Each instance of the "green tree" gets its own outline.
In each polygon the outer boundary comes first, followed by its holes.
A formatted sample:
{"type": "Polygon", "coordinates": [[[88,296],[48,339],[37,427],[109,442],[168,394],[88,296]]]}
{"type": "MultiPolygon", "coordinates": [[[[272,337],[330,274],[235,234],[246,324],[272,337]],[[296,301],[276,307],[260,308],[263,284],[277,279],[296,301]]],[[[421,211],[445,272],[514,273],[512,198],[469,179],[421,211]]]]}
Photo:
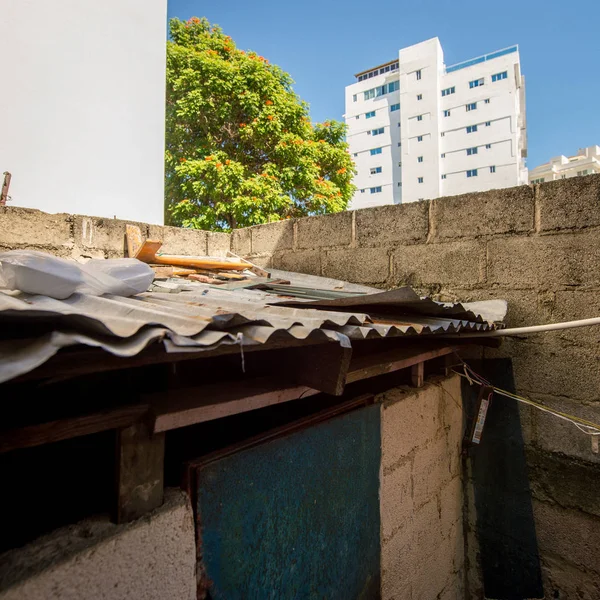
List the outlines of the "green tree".
{"type": "Polygon", "coordinates": [[[167,47],[166,166],[166,202],[171,221],[189,227],[214,230],[228,230],[287,218],[343,211],[354,193],[352,178],[355,171],[345,143],[346,124],[334,121],[311,125],[307,105],[294,93],[290,76],[260,55],[237,49],[232,39],[206,20],[195,17],[186,22],[172,18],[170,25],[171,38],[167,47]]]}

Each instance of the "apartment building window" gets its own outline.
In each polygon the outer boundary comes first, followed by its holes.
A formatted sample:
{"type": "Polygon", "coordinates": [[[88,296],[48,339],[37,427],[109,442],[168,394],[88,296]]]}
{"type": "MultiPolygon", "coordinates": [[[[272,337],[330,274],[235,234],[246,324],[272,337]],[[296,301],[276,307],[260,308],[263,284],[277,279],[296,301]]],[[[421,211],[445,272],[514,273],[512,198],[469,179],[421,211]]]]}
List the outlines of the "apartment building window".
{"type": "Polygon", "coordinates": [[[360,191],[361,193],[365,193],[365,189],[361,189],[360,191]]]}
{"type": "Polygon", "coordinates": [[[496,166],[490,166],[490,173],[495,173],[496,171],[496,166]]]}
{"type": "Polygon", "coordinates": [[[488,98],[484,100],[485,105],[486,104],[490,104],[490,99],[488,98]]]}
{"type": "Polygon", "coordinates": [[[391,105],[390,110],[392,112],[398,111],[400,108],[400,104],[398,103],[391,105]]]}
{"type": "Polygon", "coordinates": [[[371,132],[373,136],[380,135],[384,133],[384,127],[379,127],[381,128],[373,129],[372,132],[371,132]]]}
{"type": "Polygon", "coordinates": [[[372,118],[376,116],[376,111],[371,111],[364,114],[367,119],[372,118]]]}
{"type": "Polygon", "coordinates": [[[491,149],[491,144],[486,144],[485,147],[487,149],[491,149]]]}
{"type": "Polygon", "coordinates": [[[382,191],[382,186],[377,186],[375,187],[371,187],[370,189],[370,193],[372,194],[377,193],[381,193],[382,191]]]}
{"type": "Polygon", "coordinates": [[[445,132],[441,132],[441,137],[445,137],[445,132]]]}
{"type": "Polygon", "coordinates": [[[442,174],[441,176],[441,180],[442,178],[443,180],[447,178],[446,174],[442,174]]]}
{"type": "Polygon", "coordinates": [[[382,173],[382,167],[380,166],[378,167],[372,167],[370,170],[370,174],[372,175],[380,173],[382,173]]]}
{"type": "Polygon", "coordinates": [[[397,185],[398,187],[402,187],[402,182],[398,182],[397,185]]]}
{"type": "Polygon", "coordinates": [[[417,101],[421,101],[422,99],[422,94],[418,94],[417,97],[417,101]]]}
{"type": "Polygon", "coordinates": [[[355,93],[353,96],[353,102],[357,102],[357,96],[355,93]]]}
{"type": "Polygon", "coordinates": [[[401,167],[402,166],[402,162],[400,162],[402,161],[398,162],[398,167],[401,167]]]}
{"type": "Polygon", "coordinates": [[[398,142],[397,146],[400,147],[401,147],[401,142],[398,142]]]}
{"type": "Polygon", "coordinates": [[[473,169],[471,170],[467,170],[466,173],[468,178],[478,176],[478,172],[477,169],[473,169]]]}
{"type": "Polygon", "coordinates": [[[399,81],[393,81],[388,84],[388,92],[390,93],[399,90],[399,81]]]}
{"type": "Polygon", "coordinates": [[[364,99],[365,101],[371,99],[375,97],[375,88],[371,89],[364,92],[364,99]]]}
{"type": "Polygon", "coordinates": [[[577,171],[577,176],[584,176],[589,174],[589,171],[587,170],[577,171]]]}
{"type": "Polygon", "coordinates": [[[476,147],[470,147],[472,148],[467,148],[466,151],[467,155],[474,155],[478,153],[478,148],[476,147]]]}
{"type": "Polygon", "coordinates": [[[444,117],[449,117],[451,115],[451,111],[449,110],[444,110],[444,117]]]}
{"type": "Polygon", "coordinates": [[[479,87],[484,85],[484,79],[482,78],[478,78],[480,79],[473,80],[469,82],[469,86],[471,89],[474,88],[479,87]]]}
{"type": "Polygon", "coordinates": [[[497,73],[492,75],[492,82],[495,82],[501,80],[506,79],[508,75],[506,70],[503,72],[497,73]]]}
{"type": "Polygon", "coordinates": [[[355,117],[357,121],[358,120],[360,119],[360,115],[358,115],[355,117]]]}
{"type": "Polygon", "coordinates": [[[423,163],[423,156],[418,156],[418,161],[419,163],[423,163]]]}
{"type": "Polygon", "coordinates": [[[372,156],[380,154],[382,154],[382,149],[380,146],[379,148],[375,148],[370,150],[370,155],[372,156]]]}
{"type": "Polygon", "coordinates": [[[535,184],[543,183],[545,180],[545,178],[540,178],[532,180],[532,183],[535,184]]]}
{"type": "Polygon", "coordinates": [[[476,125],[470,125],[472,126],[467,126],[466,131],[468,133],[470,133],[477,132],[478,128],[478,126],[476,125]]]}
{"type": "Polygon", "coordinates": [[[352,156],[357,157],[358,155],[358,153],[354,153],[354,155],[352,156]]]}
{"type": "Polygon", "coordinates": [[[398,127],[401,127],[401,123],[399,121],[398,123],[398,127]]]}
{"type": "Polygon", "coordinates": [[[387,85],[385,84],[381,86],[379,86],[376,88],[376,96],[379,97],[386,94],[387,92],[387,85]]]}
{"type": "Polygon", "coordinates": [[[453,86],[442,90],[441,95],[442,93],[442,97],[444,97],[448,95],[456,93],[455,92],[455,86],[453,86]]]}
{"type": "Polygon", "coordinates": [[[422,177],[418,177],[418,183],[421,184],[424,182],[424,178],[422,177]]]}
{"type": "Polygon", "coordinates": [[[442,159],[446,157],[446,154],[444,153],[442,153],[441,156],[442,159]]]}
{"type": "Polygon", "coordinates": [[[486,121],[488,122],[485,122],[485,126],[487,127],[491,126],[491,122],[490,121],[486,121]]]}
{"type": "Polygon", "coordinates": [[[476,102],[474,103],[470,103],[466,105],[466,110],[467,112],[478,109],[477,108],[477,104],[476,102]]]}
{"type": "Polygon", "coordinates": [[[423,119],[423,115],[418,115],[417,117],[417,121],[422,121],[423,119]]]}
{"type": "Polygon", "coordinates": [[[416,77],[417,80],[421,80],[422,75],[421,70],[417,70],[415,73],[416,77]]]}
{"type": "Polygon", "coordinates": [[[423,140],[423,136],[421,135],[419,136],[417,136],[417,140],[418,142],[422,142],[423,140]]]}

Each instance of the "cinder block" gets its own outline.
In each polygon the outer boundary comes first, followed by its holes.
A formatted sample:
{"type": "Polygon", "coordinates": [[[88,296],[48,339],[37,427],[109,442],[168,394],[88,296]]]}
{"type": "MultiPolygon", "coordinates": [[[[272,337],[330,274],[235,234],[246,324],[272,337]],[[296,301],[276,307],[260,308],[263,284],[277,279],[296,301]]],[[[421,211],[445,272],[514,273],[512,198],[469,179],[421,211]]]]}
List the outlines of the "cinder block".
{"type": "Polygon", "coordinates": [[[321,256],[319,250],[301,250],[297,251],[286,251],[274,254],[272,260],[273,268],[282,270],[315,275],[321,275],[321,256]]]}
{"type": "Polygon", "coordinates": [[[103,251],[108,258],[127,257],[125,230],[127,223],[138,225],[144,237],[149,225],[121,220],[75,215],[73,219],[74,242],[76,251],[85,256],[89,250],[96,250],[103,251]]]}
{"type": "Polygon", "coordinates": [[[454,526],[457,525],[462,528],[463,512],[463,491],[461,477],[453,477],[440,491],[440,529],[443,537],[448,536],[452,531],[454,526]]]}
{"type": "Polygon", "coordinates": [[[598,475],[600,471],[598,465],[578,460],[534,446],[528,446],[527,451],[527,463],[531,488],[533,497],[545,502],[558,504],[562,507],[584,512],[600,518],[600,496],[598,492],[598,475]]]}
{"type": "Polygon", "coordinates": [[[413,466],[413,498],[415,506],[419,507],[434,498],[443,486],[452,479],[453,459],[448,450],[446,436],[442,434],[427,445],[419,447],[415,452],[413,466]]]}
{"type": "Polygon", "coordinates": [[[244,257],[251,254],[251,234],[250,229],[246,228],[242,229],[236,229],[231,232],[231,251],[238,256],[244,257]]]}
{"type": "MultiPolygon", "coordinates": [[[[556,291],[553,309],[552,322],[568,321],[596,317],[600,315],[600,293],[593,291],[574,290],[572,291],[556,291]]],[[[596,349],[600,343],[600,327],[594,326],[565,330],[560,333],[560,338],[569,343],[579,346],[585,346],[592,350],[596,349]]]]}
{"type": "Polygon", "coordinates": [[[566,285],[598,285],[600,281],[600,232],[584,232],[552,236],[504,238],[488,241],[488,283],[497,284],[513,288],[523,288],[550,289],[566,285]]]}
{"type": "Polygon", "coordinates": [[[600,175],[572,178],[541,184],[538,189],[538,201],[540,205],[540,231],[547,231],[569,229],[581,229],[600,225],[600,175]]]}
{"type": "Polygon", "coordinates": [[[417,447],[424,446],[443,433],[443,425],[440,415],[441,402],[441,389],[428,383],[424,388],[413,389],[403,388],[395,388],[381,395],[384,403],[384,408],[382,414],[382,464],[384,469],[390,468],[402,461],[417,447]]]}
{"type": "Polygon", "coordinates": [[[413,512],[412,491],[412,461],[409,460],[392,471],[383,473],[381,484],[381,521],[383,540],[389,539],[397,530],[410,525],[413,512]]]}
{"type": "Polygon", "coordinates": [[[341,250],[328,250],[322,258],[323,276],[348,281],[354,283],[381,284],[385,283],[389,274],[389,258],[385,249],[345,249],[341,250]]]}
{"type": "Polygon", "coordinates": [[[464,237],[469,238],[501,234],[520,233],[532,231],[534,227],[534,203],[533,188],[529,186],[521,186],[513,188],[461,195],[433,200],[431,210],[433,238],[442,241],[453,240],[464,237]]]}
{"type": "Polygon", "coordinates": [[[341,212],[341,213],[304,218],[297,220],[297,248],[302,249],[307,249],[336,246],[348,246],[352,240],[352,212],[341,212]]]}
{"type": "Polygon", "coordinates": [[[255,265],[264,269],[272,268],[272,256],[269,254],[262,254],[260,255],[251,255],[245,258],[251,262],[255,265]]]}
{"type": "Polygon", "coordinates": [[[293,222],[289,219],[276,222],[254,226],[249,229],[251,233],[251,245],[253,254],[271,254],[277,251],[288,250],[292,249],[293,245],[293,222]]]}
{"type": "Polygon", "coordinates": [[[400,245],[426,241],[428,229],[428,218],[429,202],[415,202],[404,204],[367,208],[356,211],[356,233],[357,243],[361,247],[400,245]]]}
{"type": "Polygon", "coordinates": [[[382,540],[381,554],[382,600],[400,600],[411,598],[411,586],[414,575],[414,555],[412,539],[412,529],[408,528],[399,531],[388,541],[382,540]]]}
{"type": "Polygon", "coordinates": [[[210,256],[226,256],[227,252],[229,252],[231,247],[231,239],[229,233],[219,232],[207,232],[207,254],[210,256]]]}
{"type": "Polygon", "coordinates": [[[149,225],[148,239],[162,240],[163,244],[159,251],[168,254],[177,254],[190,256],[207,254],[207,232],[202,230],[164,226],[149,225]]]}
{"type": "Polygon", "coordinates": [[[598,541],[600,537],[600,519],[575,510],[566,510],[557,506],[534,500],[533,508],[539,552],[543,555],[547,554],[556,555],[576,566],[594,572],[600,577],[600,552],[598,552],[598,541]]]}
{"type": "Polygon", "coordinates": [[[582,600],[597,600],[600,596],[600,576],[596,573],[579,569],[557,556],[545,554],[541,556],[542,578],[545,598],[557,598],[567,600],[573,599],[582,600]]]}
{"type": "MultiPolygon", "coordinates": [[[[600,465],[600,455],[592,452],[591,437],[580,432],[574,425],[556,417],[533,408],[529,409],[533,424],[531,442],[546,452],[550,452],[576,458],[586,462],[600,465]]],[[[565,413],[572,414],[596,423],[600,423],[600,402],[595,402],[591,404],[586,404],[564,398],[555,398],[551,396],[530,393],[529,397],[538,402],[565,413]]]]}
{"type": "MultiPolygon", "coordinates": [[[[553,396],[562,396],[576,400],[597,401],[600,388],[600,355],[596,352],[567,345],[554,333],[544,333],[543,343],[533,343],[516,340],[504,344],[503,352],[512,358],[516,389],[520,392],[553,396]]],[[[486,355],[492,357],[492,351],[486,350],[486,355]]]]}
{"type": "Polygon", "coordinates": [[[41,249],[45,246],[52,248],[69,248],[73,246],[73,240],[71,234],[71,216],[66,214],[50,214],[37,210],[9,206],[0,208],[0,245],[11,249],[29,247],[41,249]]]}
{"type": "Polygon", "coordinates": [[[393,281],[400,285],[415,285],[422,284],[427,285],[448,284],[464,286],[480,283],[485,280],[485,247],[483,243],[471,241],[405,246],[394,251],[393,281]]]}

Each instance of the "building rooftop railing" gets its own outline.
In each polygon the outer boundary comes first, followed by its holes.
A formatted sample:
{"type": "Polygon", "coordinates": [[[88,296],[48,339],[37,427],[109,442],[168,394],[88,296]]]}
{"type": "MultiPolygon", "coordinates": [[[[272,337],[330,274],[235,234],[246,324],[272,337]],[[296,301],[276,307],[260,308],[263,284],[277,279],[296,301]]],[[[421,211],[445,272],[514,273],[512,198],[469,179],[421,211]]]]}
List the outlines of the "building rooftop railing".
{"type": "Polygon", "coordinates": [[[510,47],[503,49],[484,55],[465,61],[446,67],[446,73],[450,73],[465,68],[500,57],[506,55],[513,53],[518,51],[518,44],[510,47]]]}

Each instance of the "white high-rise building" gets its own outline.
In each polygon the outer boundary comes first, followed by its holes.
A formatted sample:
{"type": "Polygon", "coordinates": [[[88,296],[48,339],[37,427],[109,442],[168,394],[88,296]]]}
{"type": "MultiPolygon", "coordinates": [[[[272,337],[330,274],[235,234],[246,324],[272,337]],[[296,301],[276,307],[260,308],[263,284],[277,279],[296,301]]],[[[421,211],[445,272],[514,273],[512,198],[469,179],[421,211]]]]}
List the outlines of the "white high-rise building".
{"type": "Polygon", "coordinates": [[[346,119],[350,152],[357,168],[354,184],[358,187],[350,208],[408,202],[529,183],[525,161],[527,154],[525,109],[525,81],[521,73],[518,47],[514,46],[447,67],[444,64],[443,53],[438,37],[400,50],[398,59],[357,74],[355,83],[346,87],[346,119]]]}
{"type": "Polygon", "coordinates": [[[529,171],[530,183],[541,183],[555,180],[600,173],[600,147],[596,145],[587,148],[579,149],[577,155],[568,157],[563,155],[551,158],[549,162],[541,165],[529,171]]]}

